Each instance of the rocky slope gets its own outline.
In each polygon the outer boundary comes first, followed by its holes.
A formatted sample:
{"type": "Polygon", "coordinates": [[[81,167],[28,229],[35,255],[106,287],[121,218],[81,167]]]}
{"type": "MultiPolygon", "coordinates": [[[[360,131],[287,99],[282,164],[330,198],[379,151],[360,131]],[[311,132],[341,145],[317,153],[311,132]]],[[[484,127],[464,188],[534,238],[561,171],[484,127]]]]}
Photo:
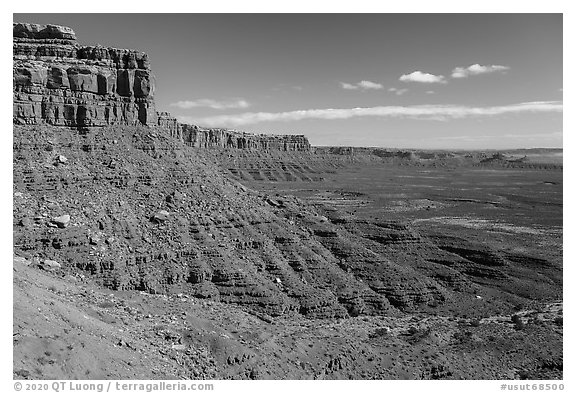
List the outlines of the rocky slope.
{"type": "MultiPolygon", "coordinates": [[[[361,355],[370,352],[382,334],[383,322],[399,327],[395,344],[402,344],[407,311],[444,315],[438,323],[456,328],[446,320],[458,309],[463,317],[485,318],[497,313],[509,315],[525,295],[508,293],[518,280],[517,263],[524,261],[525,254],[508,255],[477,240],[439,234],[424,235],[407,222],[387,218],[364,219],[341,209],[306,203],[294,196],[255,191],[238,182],[245,180],[313,181],[352,162],[349,151],[323,153],[312,149],[304,136],[266,136],[180,124],[168,114],[155,112],[153,78],[146,55],[136,51],[77,45],[73,30],[58,26],[14,24],[13,238],[15,260],[28,266],[17,270],[15,300],[16,326],[25,330],[28,321],[40,318],[35,311],[46,293],[44,286],[35,294],[26,294],[25,286],[42,287],[46,272],[56,290],[50,296],[58,318],[57,322],[67,336],[67,324],[88,329],[92,334],[127,341],[144,332],[136,347],[152,346],[152,324],[131,322],[121,301],[102,307],[102,293],[109,291],[131,297],[163,296],[190,299],[194,309],[211,321],[218,319],[218,329],[191,317],[200,341],[169,335],[173,345],[189,345],[193,351],[184,357],[161,348],[182,367],[172,375],[192,377],[220,376],[258,378],[257,358],[279,368],[263,372],[266,377],[303,377],[310,372],[321,377],[421,377],[470,375],[454,370],[448,375],[435,363],[414,369],[383,373],[391,348],[386,343],[377,363],[365,363],[365,375],[348,371],[361,355]],[[314,355],[312,366],[301,366],[299,356],[290,358],[297,367],[282,367],[285,359],[272,357],[279,349],[289,348],[304,326],[313,328],[299,344],[304,357],[314,355]],[[355,330],[348,326],[336,335],[331,331],[343,317],[361,325],[362,343],[347,347],[345,355],[338,352],[342,341],[355,330]],[[86,324],[74,314],[89,310],[100,318],[122,318],[134,334],[120,335],[104,321],[86,324]],[[224,326],[240,321],[244,334],[274,323],[274,337],[235,338],[224,326]],[[197,300],[231,316],[226,322],[218,312],[199,312],[197,300]],[[88,305],[71,305],[60,292],[87,299],[88,305]],[[80,294],[74,283],[95,289],[97,298],[80,294]],[[324,340],[317,352],[311,351],[304,346],[324,340]],[[191,363],[202,367],[199,375],[189,375],[191,363]],[[228,363],[231,369],[214,366],[217,361],[228,363]],[[208,346],[210,355],[197,352],[208,346]]],[[[561,290],[560,268],[552,262],[550,277],[529,296],[536,300],[556,298],[561,290]]],[[[36,331],[26,331],[28,337],[17,345],[33,347],[54,332],[40,322],[36,331]]],[[[84,370],[71,368],[47,375],[79,376],[84,370]]],[[[359,162],[372,164],[382,157],[368,153],[359,162]]],[[[123,345],[117,352],[127,362],[134,362],[123,345]]],[[[107,371],[88,378],[123,376],[107,371]]],[[[175,313],[186,313],[188,305],[178,304],[175,313]]],[[[167,323],[168,316],[159,312],[157,323],[167,323]]],[[[45,350],[51,353],[62,348],[60,343],[45,350]]],[[[522,282],[535,283],[539,278],[528,277],[522,282]]],[[[20,359],[29,373],[29,359],[20,359]]],[[[133,373],[141,376],[147,365],[133,373]]],[[[96,343],[111,346],[104,338],[96,343]]],[[[417,329],[407,336],[420,336],[417,329]]],[[[438,338],[443,346],[449,338],[438,338]]],[[[494,371],[489,377],[505,375],[494,371]]]]}
{"type": "Polygon", "coordinates": [[[74,130],[43,126],[14,126],[15,153],[14,176],[15,199],[14,216],[14,239],[17,250],[27,255],[58,260],[66,268],[91,276],[104,285],[119,290],[144,290],[152,293],[185,290],[198,296],[245,304],[274,315],[292,311],[321,316],[346,315],[346,306],[367,300],[373,313],[388,309],[387,299],[374,293],[368,286],[350,278],[337,265],[333,256],[312,237],[307,229],[275,214],[272,200],[252,192],[220,175],[216,166],[201,161],[180,142],[149,128],[105,128],[83,135],[74,130]],[[294,269],[289,265],[293,260],[309,265],[309,269],[294,269]],[[328,281],[338,285],[328,290],[328,281]],[[314,275],[314,271],[323,271],[321,276],[314,275]]]}
{"type": "MultiPolygon", "coordinates": [[[[25,125],[14,125],[14,242],[17,255],[58,261],[66,271],[89,276],[102,285],[117,290],[138,290],[153,293],[185,292],[191,295],[244,305],[252,311],[273,316],[294,313],[323,318],[362,315],[391,315],[400,310],[437,307],[470,299],[483,289],[470,281],[470,276],[506,277],[504,260],[486,246],[479,252],[474,245],[449,247],[436,239],[423,237],[406,224],[394,221],[373,222],[344,217],[337,211],[322,212],[292,196],[280,198],[252,191],[222,175],[228,163],[269,163],[279,171],[270,170],[269,181],[282,172],[285,179],[318,180],[317,173],[331,169],[325,153],[311,152],[309,143],[303,136],[257,136],[220,129],[211,129],[179,124],[167,112],[155,116],[152,78],[147,57],[142,52],[76,45],[73,30],[64,27],[14,24],[14,121],[25,125]],[[301,165],[289,164],[300,159],[301,165]]],[[[345,164],[355,151],[338,151],[332,169],[345,164]]],[[[235,175],[242,180],[255,171],[246,170],[235,175]]]]}
{"type": "Polygon", "coordinates": [[[204,299],[195,299],[183,293],[168,296],[129,291],[120,292],[106,290],[85,279],[65,274],[59,270],[41,271],[28,264],[30,260],[14,259],[14,379],[347,379],[562,379],[562,305],[552,303],[508,314],[479,319],[410,315],[399,317],[355,317],[347,319],[313,320],[293,315],[265,321],[235,306],[204,299]]]}
{"type": "MultiPolygon", "coordinates": [[[[274,316],[293,313],[322,318],[361,315],[392,315],[400,310],[435,308],[437,313],[455,303],[474,302],[475,295],[484,295],[485,290],[470,279],[482,277],[510,283],[515,271],[497,251],[468,240],[421,236],[407,223],[385,220],[362,220],[338,210],[320,210],[296,198],[255,192],[224,176],[218,164],[200,150],[195,151],[158,129],[143,127],[107,127],[81,133],[74,129],[49,126],[16,126],[14,130],[14,240],[16,255],[39,260],[56,260],[68,272],[89,277],[104,286],[118,290],[138,290],[154,293],[183,292],[193,296],[240,304],[257,313],[274,316]]],[[[488,306],[495,310],[512,306],[511,298],[497,298],[488,306]]]]}

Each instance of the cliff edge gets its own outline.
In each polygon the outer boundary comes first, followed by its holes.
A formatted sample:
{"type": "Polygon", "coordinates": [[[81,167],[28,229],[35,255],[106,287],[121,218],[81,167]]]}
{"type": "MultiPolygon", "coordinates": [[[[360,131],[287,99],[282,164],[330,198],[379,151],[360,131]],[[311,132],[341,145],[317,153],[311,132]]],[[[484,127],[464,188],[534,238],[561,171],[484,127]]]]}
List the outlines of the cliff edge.
{"type": "Polygon", "coordinates": [[[139,51],[99,46],[82,46],[77,43],[74,30],[66,26],[13,23],[13,123],[22,125],[45,124],[83,128],[116,125],[137,125],[158,126],[167,130],[171,136],[181,140],[191,147],[206,148],[221,148],[296,151],[309,151],[311,146],[304,135],[257,135],[217,128],[213,129],[180,123],[167,112],[157,113],[154,98],[155,84],[147,54],[139,51]]]}
{"type": "Polygon", "coordinates": [[[45,123],[59,126],[82,127],[104,126],[118,124],[130,125],[141,124],[147,125],[156,124],[157,120],[154,99],[154,81],[147,55],[143,52],[99,46],[82,46],[77,43],[74,31],[68,27],[53,25],[43,25],[23,23],[13,23],[13,121],[19,124],[34,124],[45,123]]]}

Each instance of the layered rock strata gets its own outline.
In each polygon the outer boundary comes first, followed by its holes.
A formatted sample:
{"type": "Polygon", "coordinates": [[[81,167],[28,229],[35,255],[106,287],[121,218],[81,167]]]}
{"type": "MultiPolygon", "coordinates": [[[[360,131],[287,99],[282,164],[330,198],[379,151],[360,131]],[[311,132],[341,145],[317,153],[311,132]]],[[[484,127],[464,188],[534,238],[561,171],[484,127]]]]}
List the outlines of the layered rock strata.
{"type": "Polygon", "coordinates": [[[174,137],[181,140],[191,147],[204,148],[226,148],[251,150],[308,151],[311,146],[304,135],[257,135],[217,128],[210,129],[180,123],[167,112],[156,112],[154,98],[154,79],[146,53],[132,50],[97,46],[82,46],[77,43],[75,33],[71,28],[63,26],[13,23],[13,119],[15,124],[36,124],[45,123],[53,125],[85,128],[113,125],[134,125],[139,124],[164,128],[174,137]]]}
{"type": "Polygon", "coordinates": [[[299,152],[311,150],[311,146],[305,135],[279,135],[255,134],[220,128],[208,128],[192,125],[179,123],[176,118],[172,117],[169,112],[160,112],[158,115],[158,125],[163,128],[169,131],[171,136],[184,142],[187,146],[199,148],[209,148],[232,149],[266,151],[299,152]]]}
{"type": "Polygon", "coordinates": [[[157,123],[154,99],[154,81],[147,55],[139,51],[98,46],[82,46],[77,43],[74,31],[64,26],[15,23],[13,27],[13,121],[19,124],[33,124],[46,123],[59,126],[84,127],[103,126],[117,124],[132,125],[136,124],[153,125],[157,123]]]}

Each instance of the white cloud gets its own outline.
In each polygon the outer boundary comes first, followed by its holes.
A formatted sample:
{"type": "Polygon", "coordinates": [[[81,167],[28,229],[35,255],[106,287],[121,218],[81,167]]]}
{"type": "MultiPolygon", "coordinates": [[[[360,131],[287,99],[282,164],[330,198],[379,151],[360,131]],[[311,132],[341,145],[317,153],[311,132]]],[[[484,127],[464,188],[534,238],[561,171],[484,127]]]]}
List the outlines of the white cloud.
{"type": "Polygon", "coordinates": [[[312,109],[284,112],[251,112],[235,115],[227,115],[199,118],[193,118],[189,116],[181,116],[177,118],[183,123],[222,127],[231,126],[241,126],[269,121],[295,121],[307,119],[347,119],[357,117],[373,116],[389,118],[401,118],[443,121],[476,117],[488,117],[507,114],[556,112],[563,112],[563,105],[561,101],[539,101],[499,106],[477,107],[449,105],[386,106],[336,109],[312,109]]]}
{"type": "Polygon", "coordinates": [[[375,82],[364,80],[360,81],[360,82],[353,84],[342,82],[340,82],[340,84],[341,88],[349,90],[359,90],[357,89],[366,90],[378,90],[383,88],[383,85],[375,82]]]}
{"type": "Polygon", "coordinates": [[[358,83],[358,86],[363,89],[372,89],[376,90],[384,88],[383,87],[383,85],[378,83],[373,82],[364,80],[362,80],[362,81],[358,83]]]}
{"type": "Polygon", "coordinates": [[[343,82],[340,82],[341,88],[348,90],[357,90],[359,87],[356,85],[343,82]]]}
{"type": "Polygon", "coordinates": [[[390,92],[392,92],[396,94],[397,95],[402,95],[409,91],[407,90],[409,89],[400,89],[393,87],[392,87],[387,90],[390,92]]]}
{"type": "Polygon", "coordinates": [[[170,106],[174,106],[183,109],[197,108],[199,107],[217,109],[229,109],[246,108],[250,107],[250,103],[243,99],[225,100],[221,101],[210,99],[197,99],[199,100],[187,101],[180,101],[170,104],[170,106]]]}
{"type": "Polygon", "coordinates": [[[467,67],[456,67],[452,72],[452,78],[465,78],[469,76],[476,75],[498,72],[504,72],[510,69],[510,67],[498,65],[489,65],[485,66],[478,64],[474,64],[467,67]]]}
{"type": "Polygon", "coordinates": [[[425,73],[420,71],[415,71],[409,74],[404,74],[398,79],[403,82],[409,82],[430,83],[446,83],[445,77],[441,75],[434,75],[429,73],[425,73]]]}
{"type": "Polygon", "coordinates": [[[432,95],[430,94],[435,94],[435,91],[431,90],[429,90],[425,92],[427,94],[432,95]]]}

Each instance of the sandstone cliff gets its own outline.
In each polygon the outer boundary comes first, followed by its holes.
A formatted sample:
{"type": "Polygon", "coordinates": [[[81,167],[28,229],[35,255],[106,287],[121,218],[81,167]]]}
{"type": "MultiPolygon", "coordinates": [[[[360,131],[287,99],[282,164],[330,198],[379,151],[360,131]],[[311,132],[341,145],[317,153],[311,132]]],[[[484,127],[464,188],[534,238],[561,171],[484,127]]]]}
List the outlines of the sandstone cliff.
{"type": "Polygon", "coordinates": [[[216,148],[250,150],[269,151],[273,150],[280,151],[311,151],[311,146],[305,135],[271,135],[263,134],[257,135],[249,133],[220,128],[205,128],[197,125],[181,124],[167,112],[160,112],[158,115],[158,125],[168,130],[171,136],[180,140],[190,147],[205,148],[216,148]]]}
{"type": "Polygon", "coordinates": [[[156,123],[156,112],[153,98],[154,90],[154,80],[146,53],[142,52],[98,46],[81,46],[77,44],[74,30],[64,26],[15,23],[13,27],[13,68],[14,122],[21,124],[37,124],[43,122],[54,125],[80,127],[102,126],[116,124],[143,124],[148,125],[156,123]]]}
{"type": "Polygon", "coordinates": [[[256,135],[218,128],[210,129],[180,123],[167,112],[156,113],[154,98],[154,81],[147,55],[138,51],[97,46],[82,46],[77,43],[75,33],[71,28],[63,26],[13,23],[13,96],[14,100],[13,113],[14,124],[35,124],[46,123],[59,126],[88,127],[115,125],[137,125],[160,126],[189,146],[201,148],[223,148],[292,151],[307,151],[311,147],[304,135],[256,135]]]}

